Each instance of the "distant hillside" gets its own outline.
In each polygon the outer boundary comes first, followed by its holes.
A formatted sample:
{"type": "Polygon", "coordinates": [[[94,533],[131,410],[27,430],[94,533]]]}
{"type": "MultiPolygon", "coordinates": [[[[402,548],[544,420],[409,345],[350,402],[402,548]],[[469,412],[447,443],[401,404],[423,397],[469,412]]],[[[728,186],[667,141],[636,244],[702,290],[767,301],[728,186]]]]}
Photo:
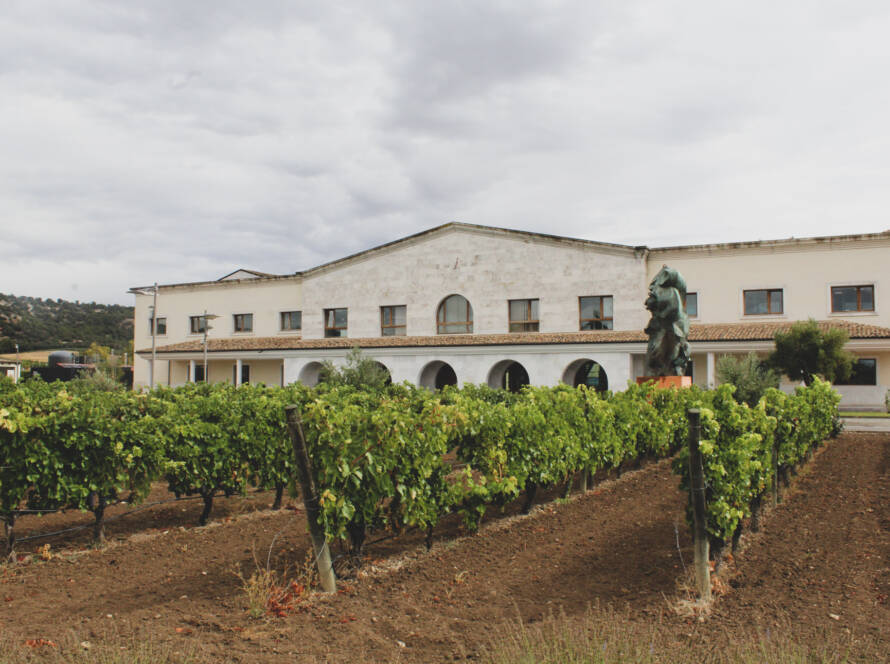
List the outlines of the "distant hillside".
{"type": "Polygon", "coordinates": [[[120,350],[124,350],[133,337],[133,307],[46,299],[0,294],[0,352],[13,352],[17,342],[21,351],[45,349],[68,349],[87,348],[92,342],[120,350]]]}

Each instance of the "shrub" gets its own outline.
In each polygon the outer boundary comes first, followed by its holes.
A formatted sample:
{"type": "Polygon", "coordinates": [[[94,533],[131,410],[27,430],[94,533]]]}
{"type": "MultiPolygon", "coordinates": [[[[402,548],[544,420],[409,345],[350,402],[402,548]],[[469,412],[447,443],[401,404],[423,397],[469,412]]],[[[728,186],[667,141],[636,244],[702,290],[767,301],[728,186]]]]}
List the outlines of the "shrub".
{"type": "Polygon", "coordinates": [[[731,383],[736,387],[735,398],[739,401],[746,403],[752,407],[757,404],[768,388],[777,388],[779,384],[779,376],[777,372],[769,367],[755,355],[752,351],[746,356],[742,358],[734,356],[723,356],[717,361],[716,370],[717,376],[721,383],[731,383]]]}
{"type": "Polygon", "coordinates": [[[380,363],[368,357],[363,356],[359,348],[355,347],[348,353],[345,366],[339,368],[329,361],[324,362],[319,378],[320,383],[331,386],[347,386],[374,391],[383,390],[391,381],[389,373],[380,363]]]}

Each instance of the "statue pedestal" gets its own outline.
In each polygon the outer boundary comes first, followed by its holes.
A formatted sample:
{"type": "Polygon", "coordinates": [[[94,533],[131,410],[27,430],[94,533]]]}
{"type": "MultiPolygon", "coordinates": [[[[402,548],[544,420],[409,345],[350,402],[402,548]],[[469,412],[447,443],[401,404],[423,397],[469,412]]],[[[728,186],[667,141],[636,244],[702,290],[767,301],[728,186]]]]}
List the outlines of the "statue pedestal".
{"type": "Polygon", "coordinates": [[[692,386],[692,376],[641,376],[636,379],[637,384],[642,384],[652,381],[656,388],[684,388],[692,386]]]}

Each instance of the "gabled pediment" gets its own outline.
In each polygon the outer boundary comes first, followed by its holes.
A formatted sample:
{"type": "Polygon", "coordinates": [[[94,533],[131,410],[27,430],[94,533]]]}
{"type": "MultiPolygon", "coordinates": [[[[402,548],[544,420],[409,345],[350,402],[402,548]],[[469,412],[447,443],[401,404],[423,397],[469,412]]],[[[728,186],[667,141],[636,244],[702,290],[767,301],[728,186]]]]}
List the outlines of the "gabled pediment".
{"type": "Polygon", "coordinates": [[[277,276],[272,274],[241,268],[219,278],[218,281],[230,281],[248,279],[267,278],[277,276]]]}

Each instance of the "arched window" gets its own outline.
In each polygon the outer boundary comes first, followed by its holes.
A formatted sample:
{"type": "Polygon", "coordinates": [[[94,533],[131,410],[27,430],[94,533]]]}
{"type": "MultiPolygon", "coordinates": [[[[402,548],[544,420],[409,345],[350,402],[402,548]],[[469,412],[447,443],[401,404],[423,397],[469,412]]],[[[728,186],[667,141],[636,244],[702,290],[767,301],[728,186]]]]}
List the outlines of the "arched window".
{"type": "Polygon", "coordinates": [[[454,294],[444,299],[439,306],[437,314],[437,334],[468,334],[473,332],[473,312],[472,307],[467,299],[460,295],[454,294]]]}

